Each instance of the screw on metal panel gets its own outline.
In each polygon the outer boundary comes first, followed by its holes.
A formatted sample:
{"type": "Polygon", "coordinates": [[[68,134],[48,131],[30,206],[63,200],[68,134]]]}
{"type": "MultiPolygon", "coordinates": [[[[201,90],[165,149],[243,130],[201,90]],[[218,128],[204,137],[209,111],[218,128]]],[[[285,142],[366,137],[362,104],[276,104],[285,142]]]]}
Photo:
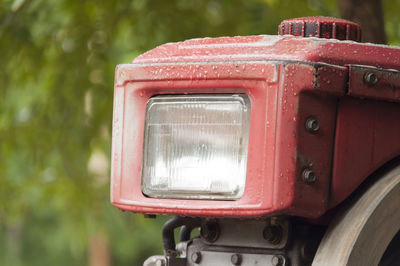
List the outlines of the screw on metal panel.
{"type": "Polygon", "coordinates": [[[275,266],[282,266],[284,261],[282,257],[280,256],[273,256],[271,260],[272,265],[275,266]]]}
{"type": "Polygon", "coordinates": [[[283,230],[281,226],[277,225],[270,225],[266,227],[263,232],[263,237],[272,244],[275,245],[279,244],[282,240],[283,234],[283,230]]]}
{"type": "Polygon", "coordinates": [[[306,121],[305,126],[307,131],[311,133],[315,133],[320,129],[318,120],[317,119],[313,117],[309,117],[306,121]]]}
{"type": "Polygon", "coordinates": [[[201,258],[202,258],[201,252],[196,252],[192,254],[191,258],[192,262],[196,263],[197,264],[201,262],[201,258]]]}
{"type": "Polygon", "coordinates": [[[239,254],[233,254],[231,257],[231,261],[233,265],[237,266],[241,265],[242,261],[242,256],[239,254]]]}
{"type": "Polygon", "coordinates": [[[159,259],[155,262],[155,266],[165,266],[165,261],[160,259],[159,259]]]}
{"type": "Polygon", "coordinates": [[[378,80],[378,78],[376,74],[372,72],[367,72],[364,76],[364,80],[365,84],[369,86],[373,86],[373,85],[377,84],[378,80]]]}
{"type": "Polygon", "coordinates": [[[307,184],[311,184],[315,182],[316,180],[316,175],[314,171],[308,168],[305,168],[302,173],[302,177],[303,181],[307,184]]]}
{"type": "Polygon", "coordinates": [[[219,225],[215,222],[206,222],[206,223],[201,225],[200,232],[201,237],[203,238],[207,241],[213,243],[211,242],[215,242],[218,239],[220,234],[220,230],[219,225]]]}

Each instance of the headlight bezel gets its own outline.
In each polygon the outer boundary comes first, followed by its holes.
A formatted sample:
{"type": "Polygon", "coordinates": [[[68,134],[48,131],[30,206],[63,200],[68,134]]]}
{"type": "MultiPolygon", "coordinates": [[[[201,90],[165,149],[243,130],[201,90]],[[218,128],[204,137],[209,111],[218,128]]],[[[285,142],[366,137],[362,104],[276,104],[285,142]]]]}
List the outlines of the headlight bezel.
{"type": "Polygon", "coordinates": [[[115,86],[114,97],[111,176],[111,201],[113,205],[123,210],[138,213],[198,216],[207,217],[237,217],[258,216],[269,212],[273,205],[273,197],[274,183],[272,178],[274,174],[275,148],[275,134],[276,126],[275,119],[277,115],[276,68],[274,63],[256,62],[251,65],[244,63],[232,64],[231,62],[213,63],[199,63],[155,65],[137,65],[127,64],[118,67],[116,73],[117,81],[115,86]],[[246,172],[246,184],[243,196],[237,200],[201,200],[158,198],[151,198],[144,195],[141,188],[141,175],[145,110],[147,100],[156,95],[170,95],[173,94],[247,94],[250,100],[251,108],[248,153],[246,172]],[[245,75],[237,70],[246,67],[245,75]],[[174,72],[168,72],[167,68],[174,68],[174,72]],[[204,71],[207,71],[207,79],[204,79],[204,71]],[[162,67],[165,71],[161,72],[162,67]]]}

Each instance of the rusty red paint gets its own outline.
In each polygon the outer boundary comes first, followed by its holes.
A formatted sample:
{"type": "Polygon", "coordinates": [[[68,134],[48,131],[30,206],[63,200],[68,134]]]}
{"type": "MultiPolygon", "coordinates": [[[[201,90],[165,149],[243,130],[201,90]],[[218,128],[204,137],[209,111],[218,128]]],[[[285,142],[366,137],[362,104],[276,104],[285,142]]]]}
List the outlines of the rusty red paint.
{"type": "Polygon", "coordinates": [[[344,88],[346,77],[344,68],[323,67],[320,69],[308,66],[295,64],[289,64],[284,67],[284,73],[283,82],[279,88],[279,92],[283,96],[278,97],[278,115],[276,119],[277,128],[276,139],[276,155],[274,181],[274,205],[283,210],[288,214],[309,217],[316,217],[322,214],[326,209],[330,183],[331,156],[333,151],[333,142],[337,97],[344,94],[344,88]],[[310,134],[305,128],[305,121],[311,116],[317,118],[320,124],[320,130],[315,134],[310,134]],[[317,174],[317,181],[311,185],[304,183],[301,177],[301,173],[306,167],[311,169],[317,174]],[[328,85],[323,81],[332,79],[333,72],[337,82],[328,85]],[[321,88],[321,84],[326,85],[321,88]]]}
{"type": "Polygon", "coordinates": [[[301,38],[293,36],[280,36],[262,35],[260,36],[208,38],[188,40],[183,42],[166,44],[149,51],[136,58],[132,63],[139,64],[169,63],[202,62],[253,61],[268,60],[281,61],[286,60],[304,62],[319,62],[343,66],[351,64],[371,66],[380,68],[400,70],[400,49],[395,47],[329,39],[307,38],[301,38]]]}
{"type": "Polygon", "coordinates": [[[336,134],[334,158],[334,165],[332,175],[332,181],[331,196],[329,204],[331,208],[342,201],[354,191],[364,180],[381,166],[400,155],[400,104],[371,100],[346,97],[340,100],[338,107],[338,112],[336,134]]]}
{"type": "Polygon", "coordinates": [[[217,217],[227,216],[236,217],[259,216],[281,213],[316,218],[348,196],[371,173],[398,153],[400,142],[394,138],[400,134],[399,129],[389,129],[395,123],[399,125],[397,104],[378,111],[378,105],[386,106],[386,102],[370,104],[370,100],[355,100],[350,97],[371,97],[375,99],[390,100],[391,95],[388,91],[382,94],[368,93],[370,88],[361,87],[358,75],[353,75],[357,80],[349,79],[348,65],[353,64],[400,70],[400,49],[345,41],[323,40],[285,36],[251,36],[241,37],[190,40],[184,42],[164,45],[150,51],[137,58],[130,64],[121,65],[116,69],[114,107],[111,194],[112,203],[121,209],[135,212],[217,217]],[[144,115],[146,102],[152,95],[167,94],[185,94],[190,93],[247,93],[252,105],[246,185],[243,197],[236,201],[185,200],[148,198],[141,193],[140,181],[144,115]],[[311,134],[305,130],[304,123],[309,116],[317,117],[321,127],[317,134],[311,134]],[[300,177],[304,167],[311,167],[317,175],[315,184],[305,184],[300,177]],[[381,120],[370,120],[367,114],[375,109],[373,115],[381,120]],[[368,133],[368,129],[374,129],[373,138],[368,133]],[[358,137],[360,129],[363,133],[358,137]]]}

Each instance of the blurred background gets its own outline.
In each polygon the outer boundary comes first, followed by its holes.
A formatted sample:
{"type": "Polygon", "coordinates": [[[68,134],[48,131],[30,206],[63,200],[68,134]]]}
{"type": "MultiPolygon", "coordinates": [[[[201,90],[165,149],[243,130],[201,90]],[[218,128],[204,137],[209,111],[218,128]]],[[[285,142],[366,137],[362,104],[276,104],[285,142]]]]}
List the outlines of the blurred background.
{"type": "Polygon", "coordinates": [[[136,56],[163,43],[181,41],[189,38],[265,34],[276,34],[279,21],[288,18],[317,15],[353,18],[374,32],[370,36],[364,28],[365,40],[400,45],[400,0],[373,1],[316,0],[136,0],[0,0],[0,265],[84,265],[97,266],[120,265],[141,265],[148,256],[161,253],[161,225],[168,217],[145,219],[142,215],[121,212],[109,203],[109,178],[114,69],[117,64],[130,62],[136,56]]]}

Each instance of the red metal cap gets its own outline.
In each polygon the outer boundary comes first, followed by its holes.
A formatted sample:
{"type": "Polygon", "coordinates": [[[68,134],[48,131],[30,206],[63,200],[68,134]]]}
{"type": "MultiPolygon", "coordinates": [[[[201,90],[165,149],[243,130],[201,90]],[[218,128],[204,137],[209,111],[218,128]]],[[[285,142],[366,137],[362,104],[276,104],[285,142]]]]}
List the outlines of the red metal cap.
{"type": "Polygon", "coordinates": [[[350,40],[360,42],[361,40],[361,29],[359,25],[353,22],[347,20],[329,17],[316,16],[314,17],[306,17],[290,19],[285,20],[280,23],[278,30],[278,35],[284,35],[288,34],[290,35],[306,37],[314,37],[331,39],[346,40],[350,40]]]}

